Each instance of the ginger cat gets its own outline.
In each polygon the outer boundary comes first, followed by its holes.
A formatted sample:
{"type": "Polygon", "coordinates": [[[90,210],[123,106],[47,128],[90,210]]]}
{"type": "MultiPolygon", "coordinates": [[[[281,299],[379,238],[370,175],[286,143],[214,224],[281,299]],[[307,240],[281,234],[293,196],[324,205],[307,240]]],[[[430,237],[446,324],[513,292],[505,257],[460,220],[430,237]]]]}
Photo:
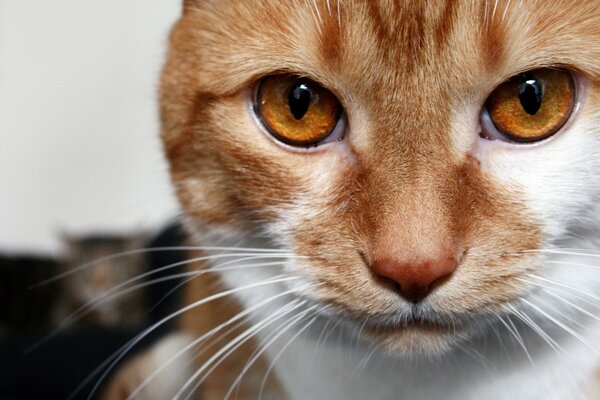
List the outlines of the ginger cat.
{"type": "MultiPolygon", "coordinates": [[[[144,363],[148,371],[161,370],[148,381],[130,382],[130,394],[144,398],[185,398],[195,392],[201,399],[581,399],[599,399],[600,336],[598,247],[600,172],[600,0],[470,1],[263,0],[233,1],[187,0],[172,34],[160,92],[164,146],[189,232],[201,250],[202,268],[191,268],[187,307],[181,310],[182,334],[176,347],[171,338],[153,350],[144,363]]],[[[111,389],[126,387],[118,376],[111,389]]]]}

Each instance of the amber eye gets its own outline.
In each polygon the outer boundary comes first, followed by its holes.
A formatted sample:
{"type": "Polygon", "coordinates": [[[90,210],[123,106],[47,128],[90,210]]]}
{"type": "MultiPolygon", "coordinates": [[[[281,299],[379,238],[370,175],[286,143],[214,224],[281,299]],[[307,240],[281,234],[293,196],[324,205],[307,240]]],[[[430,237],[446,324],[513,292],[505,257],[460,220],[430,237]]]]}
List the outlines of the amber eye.
{"type": "Polygon", "coordinates": [[[515,76],[495,89],[487,101],[487,112],[495,128],[508,139],[517,142],[533,142],[542,140],[556,133],[567,121],[574,107],[575,99],[575,88],[571,74],[565,70],[549,69],[537,69],[515,76]]]}
{"type": "Polygon", "coordinates": [[[316,145],[322,142],[331,134],[338,123],[342,113],[342,108],[338,100],[331,92],[315,82],[309,79],[286,75],[274,75],[264,78],[259,84],[255,106],[257,114],[271,134],[280,141],[293,146],[307,146],[316,145]]]}

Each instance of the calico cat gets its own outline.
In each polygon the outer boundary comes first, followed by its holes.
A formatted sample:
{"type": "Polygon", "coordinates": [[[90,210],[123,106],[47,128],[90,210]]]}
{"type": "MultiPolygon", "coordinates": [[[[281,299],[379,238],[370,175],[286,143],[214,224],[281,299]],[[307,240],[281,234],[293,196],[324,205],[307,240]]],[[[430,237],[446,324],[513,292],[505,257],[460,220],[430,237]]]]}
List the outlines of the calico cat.
{"type": "Polygon", "coordinates": [[[142,247],[147,240],[144,234],[135,232],[128,234],[108,234],[75,236],[63,234],[66,251],[60,270],[65,276],[59,281],[61,294],[53,313],[54,325],[63,326],[67,320],[72,327],[71,314],[94,302],[95,306],[76,320],[80,326],[88,326],[123,329],[143,326],[147,315],[147,306],[143,290],[134,291],[118,297],[105,297],[116,287],[131,279],[140,275],[146,270],[146,260],[143,253],[128,254],[127,257],[112,257],[112,255],[129,252],[142,247]],[[87,266],[76,273],[67,273],[82,265],[87,266]]]}
{"type": "Polygon", "coordinates": [[[184,398],[199,387],[201,398],[378,399],[599,399],[600,341],[598,247],[600,171],[600,1],[340,0],[278,1],[269,0],[235,1],[185,0],[182,16],[173,29],[161,86],[162,137],[173,180],[190,231],[205,263],[187,287],[189,304],[181,310],[183,335],[155,348],[136,368],[154,372],[134,382],[116,379],[112,387],[143,398],[184,398]],[[206,279],[206,270],[217,271],[219,279],[206,279]],[[218,312],[218,301],[230,309],[218,312]]]}

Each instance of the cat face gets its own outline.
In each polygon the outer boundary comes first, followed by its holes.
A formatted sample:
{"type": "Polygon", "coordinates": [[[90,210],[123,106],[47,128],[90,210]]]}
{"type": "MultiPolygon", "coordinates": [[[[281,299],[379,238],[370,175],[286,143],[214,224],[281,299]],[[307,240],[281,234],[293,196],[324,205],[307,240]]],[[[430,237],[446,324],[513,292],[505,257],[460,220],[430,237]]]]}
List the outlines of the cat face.
{"type": "Polygon", "coordinates": [[[331,311],[364,324],[364,333],[393,351],[443,351],[462,338],[470,336],[481,321],[516,306],[533,291],[532,278],[561,274],[544,265],[543,251],[584,220],[597,224],[590,210],[600,188],[593,175],[600,162],[600,8],[593,2],[502,2],[284,1],[223,2],[190,0],[173,32],[161,89],[163,137],[177,193],[195,231],[207,224],[234,232],[267,233],[274,243],[305,258],[291,262],[287,272],[316,285],[302,296],[330,306],[331,311]],[[306,119],[307,108],[315,112],[315,121],[306,119]]]}

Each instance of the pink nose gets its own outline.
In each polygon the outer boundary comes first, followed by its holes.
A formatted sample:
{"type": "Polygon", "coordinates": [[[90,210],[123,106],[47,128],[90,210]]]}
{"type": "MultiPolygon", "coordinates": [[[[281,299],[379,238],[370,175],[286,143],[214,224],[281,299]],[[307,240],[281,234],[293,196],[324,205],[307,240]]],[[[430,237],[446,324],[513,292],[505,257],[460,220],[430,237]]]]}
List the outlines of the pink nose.
{"type": "Polygon", "coordinates": [[[458,262],[454,257],[443,257],[438,259],[428,261],[412,262],[400,262],[395,260],[385,259],[376,260],[372,265],[372,270],[377,274],[383,277],[388,278],[396,282],[398,290],[408,301],[417,302],[423,299],[436,287],[457,268],[458,262]]]}

